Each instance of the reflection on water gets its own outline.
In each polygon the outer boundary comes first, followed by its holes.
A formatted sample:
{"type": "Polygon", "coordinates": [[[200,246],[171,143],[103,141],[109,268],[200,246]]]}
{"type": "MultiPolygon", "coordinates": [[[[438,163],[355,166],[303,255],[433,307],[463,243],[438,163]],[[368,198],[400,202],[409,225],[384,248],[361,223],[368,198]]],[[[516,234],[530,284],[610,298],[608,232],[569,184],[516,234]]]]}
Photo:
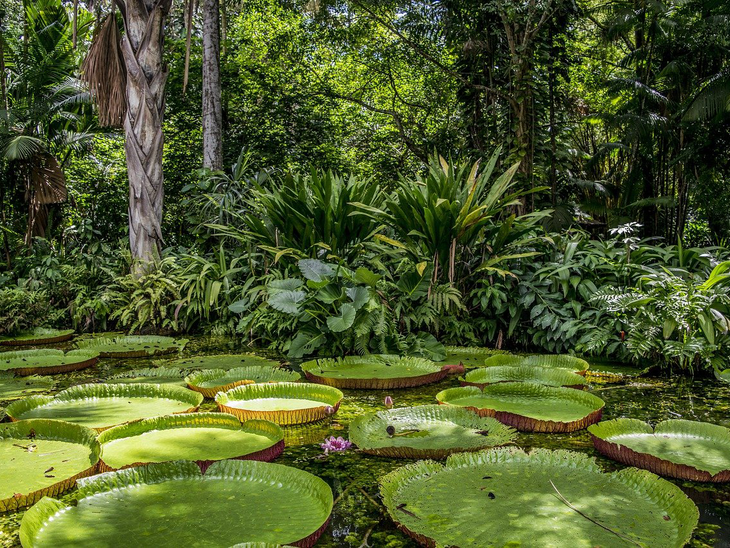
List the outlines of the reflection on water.
{"type": "MultiPolygon", "coordinates": [[[[329,435],[346,436],[349,422],[359,414],[385,408],[383,401],[386,395],[392,395],[396,407],[435,403],[435,395],[443,389],[459,385],[454,376],[434,385],[410,389],[387,391],[344,390],[346,396],[337,414],[328,421],[315,425],[285,428],[286,451],[276,462],[301,468],[321,477],[332,486],[337,501],[330,526],[317,547],[416,547],[415,543],[399,532],[386,516],[378,495],[377,481],[380,476],[410,461],[371,457],[352,451],[324,456],[319,444],[329,435]]],[[[682,378],[674,379],[653,376],[635,379],[625,384],[592,385],[591,392],[605,400],[604,419],[628,417],[654,422],[672,418],[705,421],[730,427],[730,385],[723,385],[713,378],[682,378]]],[[[673,480],[700,507],[701,524],[692,542],[692,546],[713,546],[717,548],[730,548],[730,485],[713,485],[673,480]]],[[[609,472],[622,466],[599,456],[594,450],[588,434],[583,431],[570,434],[519,434],[516,444],[528,450],[533,447],[560,448],[584,452],[597,457],[602,467],[609,472]]],[[[152,359],[104,360],[93,369],[53,377],[58,381],[57,390],[76,384],[104,379],[127,370],[152,366],[152,359]]],[[[193,338],[184,352],[184,356],[242,351],[233,341],[205,338],[193,338]]],[[[22,512],[0,516],[0,547],[17,545],[17,531],[22,512]]],[[[200,410],[211,411],[217,409],[213,402],[206,400],[200,410]]]]}

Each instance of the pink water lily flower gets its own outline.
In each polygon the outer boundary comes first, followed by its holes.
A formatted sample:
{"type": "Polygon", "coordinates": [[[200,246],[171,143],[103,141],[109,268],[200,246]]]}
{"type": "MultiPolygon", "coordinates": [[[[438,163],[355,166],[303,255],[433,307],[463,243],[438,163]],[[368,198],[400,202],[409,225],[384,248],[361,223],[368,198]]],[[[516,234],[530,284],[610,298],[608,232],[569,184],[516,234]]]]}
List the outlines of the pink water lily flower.
{"type": "Polygon", "coordinates": [[[343,452],[349,449],[353,444],[349,441],[340,436],[338,437],[331,436],[331,437],[325,439],[324,443],[320,444],[320,446],[324,451],[326,456],[330,451],[335,452],[343,452]]]}

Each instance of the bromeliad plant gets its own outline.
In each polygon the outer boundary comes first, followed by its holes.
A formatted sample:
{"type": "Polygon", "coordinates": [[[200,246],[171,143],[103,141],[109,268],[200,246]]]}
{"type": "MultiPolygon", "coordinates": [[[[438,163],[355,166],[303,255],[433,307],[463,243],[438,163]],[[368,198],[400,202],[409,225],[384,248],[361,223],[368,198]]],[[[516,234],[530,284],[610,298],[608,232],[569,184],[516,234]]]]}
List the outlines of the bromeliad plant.
{"type": "Polygon", "coordinates": [[[442,157],[434,156],[424,177],[419,176],[414,180],[401,179],[391,199],[387,200],[382,208],[362,203],[356,204],[360,213],[388,226],[395,235],[395,239],[379,233],[375,238],[405,252],[417,263],[426,259],[433,262],[433,282],[447,282],[463,290],[465,277],[480,269],[491,273],[500,272],[499,263],[511,257],[495,257],[483,236],[486,228],[494,228],[494,220],[511,208],[522,206],[521,198],[540,189],[530,191],[514,190],[513,178],[520,164],[515,164],[493,181],[493,174],[500,152],[498,148],[481,171],[480,161],[470,165],[466,163],[451,165],[442,157]]]}

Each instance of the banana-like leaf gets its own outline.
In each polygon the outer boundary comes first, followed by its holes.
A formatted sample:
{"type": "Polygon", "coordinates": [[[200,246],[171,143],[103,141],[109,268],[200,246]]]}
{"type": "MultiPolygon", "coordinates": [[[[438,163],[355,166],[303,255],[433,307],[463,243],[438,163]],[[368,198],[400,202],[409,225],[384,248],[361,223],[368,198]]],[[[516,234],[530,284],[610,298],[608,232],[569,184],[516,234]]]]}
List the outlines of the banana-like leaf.
{"type": "Polygon", "coordinates": [[[468,410],[454,407],[434,405],[424,405],[376,412],[358,416],[351,422],[349,433],[350,440],[366,453],[393,458],[423,458],[442,459],[453,453],[485,449],[509,443],[515,440],[516,432],[511,428],[490,417],[479,417],[468,410]]]}
{"type": "Polygon", "coordinates": [[[268,421],[252,420],[243,424],[234,416],[221,413],[192,413],[164,416],[141,420],[111,428],[101,433],[98,438],[101,448],[101,471],[109,471],[149,463],[157,463],[183,459],[195,461],[204,472],[213,462],[226,459],[270,461],[279,456],[284,447],[282,427],[268,421]]]}
{"type": "Polygon", "coordinates": [[[301,376],[295,372],[280,368],[274,368],[266,366],[246,366],[248,367],[235,368],[227,370],[220,369],[204,370],[192,373],[186,377],[184,381],[189,388],[201,393],[207,398],[214,398],[217,393],[227,391],[237,386],[255,383],[278,382],[297,382],[301,376]]]}
{"type": "Polygon", "coordinates": [[[497,366],[480,368],[469,371],[462,380],[462,386],[476,386],[482,388],[487,385],[505,382],[531,382],[556,387],[566,387],[584,389],[588,384],[584,376],[562,369],[553,369],[534,366],[526,366],[497,366]]]}
{"type": "Polygon", "coordinates": [[[79,340],[76,344],[77,348],[97,350],[102,358],[129,358],[146,357],[178,352],[183,350],[188,341],[187,339],[177,339],[165,336],[149,336],[134,335],[130,336],[110,337],[105,336],[95,337],[79,340]]]}
{"type": "Polygon", "coordinates": [[[246,539],[275,544],[295,544],[302,547],[312,547],[328,524],[333,505],[332,489],[321,479],[305,471],[282,465],[246,460],[224,460],[212,464],[203,475],[196,464],[190,461],[178,461],[142,466],[98,475],[79,483],[74,507],[46,497],[26,513],[21,523],[21,543],[27,548],[50,546],[118,546],[121,538],[130,539],[137,548],[175,548],[200,545],[231,546],[246,539]],[[175,527],[160,527],[161,521],[175,523],[175,527]]]}
{"type": "Polygon", "coordinates": [[[318,421],[334,414],[338,409],[343,396],[341,391],[333,387],[310,384],[283,382],[279,383],[251,384],[237,387],[217,394],[215,400],[220,410],[238,417],[242,421],[253,419],[269,420],[281,425],[303,424],[318,421]]]}
{"type": "Polygon", "coordinates": [[[570,432],[582,429],[600,420],[605,402],[592,394],[579,390],[551,387],[531,382],[506,382],[488,385],[482,390],[474,386],[447,389],[437,394],[436,398],[439,403],[471,409],[481,416],[490,416],[521,431],[542,432],[570,432]]]}
{"type": "Polygon", "coordinates": [[[579,548],[592,548],[598,546],[636,546],[680,548],[688,542],[699,519],[698,507],[676,486],[646,471],[631,468],[612,473],[603,473],[593,458],[584,454],[561,450],[536,449],[528,454],[518,448],[499,448],[488,451],[455,454],[449,457],[445,465],[430,461],[420,461],[400,468],[382,478],[380,491],[389,514],[403,530],[426,546],[569,546],[579,548]]]}
{"type": "Polygon", "coordinates": [[[634,419],[622,418],[603,422],[593,425],[588,428],[597,450],[608,457],[622,463],[649,470],[660,475],[695,481],[718,482],[730,482],[730,429],[709,423],[674,419],[660,422],[653,428],[648,423],[634,419]]]}
{"type": "Polygon", "coordinates": [[[195,411],[203,401],[203,395],[184,388],[170,385],[110,383],[112,384],[88,384],[75,386],[62,391],[55,396],[31,396],[10,404],[7,409],[7,414],[14,420],[37,418],[58,419],[78,424],[101,431],[113,426],[134,420],[169,414],[195,411]]]}
{"type": "Polygon", "coordinates": [[[53,344],[70,340],[74,335],[74,330],[61,330],[45,328],[36,328],[31,331],[24,332],[11,336],[0,336],[0,346],[18,346],[48,344],[53,344]]]}
{"type": "Polygon", "coordinates": [[[79,370],[93,366],[98,362],[99,352],[92,349],[70,351],[64,354],[63,350],[49,349],[28,350],[0,353],[0,371],[11,372],[19,376],[40,375],[50,375],[79,370]]]}
{"type": "Polygon", "coordinates": [[[350,356],[341,358],[313,360],[305,362],[300,366],[308,379],[318,383],[341,388],[372,389],[392,389],[419,386],[441,380],[449,373],[448,369],[443,368],[431,361],[422,358],[385,355],[370,355],[366,356],[350,356]]]}
{"type": "Polygon", "coordinates": [[[95,473],[99,461],[100,447],[94,432],[87,428],[66,422],[40,419],[35,419],[0,425],[0,478],[0,512],[5,512],[32,505],[46,495],[56,496],[73,487],[78,478],[95,473]]]}

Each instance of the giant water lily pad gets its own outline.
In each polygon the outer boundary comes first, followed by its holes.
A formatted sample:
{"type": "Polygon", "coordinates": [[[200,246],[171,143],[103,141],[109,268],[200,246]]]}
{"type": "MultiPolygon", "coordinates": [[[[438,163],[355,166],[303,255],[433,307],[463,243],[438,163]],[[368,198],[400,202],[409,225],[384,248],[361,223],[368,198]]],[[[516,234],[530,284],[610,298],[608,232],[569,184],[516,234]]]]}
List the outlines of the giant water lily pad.
{"type": "Polygon", "coordinates": [[[97,363],[99,356],[99,352],[94,350],[73,350],[65,353],[61,350],[51,349],[35,349],[0,353],[0,371],[8,371],[20,376],[37,375],[49,375],[69,372],[90,367],[97,363]]]}
{"type": "Polygon", "coordinates": [[[190,389],[201,393],[208,398],[214,398],[217,393],[226,391],[241,385],[266,382],[297,382],[300,378],[300,374],[285,369],[266,366],[248,366],[226,370],[220,369],[204,370],[192,373],[186,377],[185,381],[190,389]]]}
{"type": "Polygon", "coordinates": [[[226,460],[212,464],[203,475],[196,464],[189,461],[155,464],[102,474],[79,482],[76,505],[68,505],[51,498],[44,498],[23,516],[20,533],[21,541],[25,548],[68,546],[102,548],[117,548],[121,538],[138,548],[224,547],[243,542],[266,542],[311,547],[328,524],[333,505],[332,490],[323,480],[307,472],[291,467],[263,462],[226,460]]]}
{"type": "Polygon", "coordinates": [[[53,344],[67,341],[74,337],[74,329],[62,330],[46,328],[35,328],[33,330],[19,333],[13,336],[0,336],[0,346],[21,346],[32,345],[53,344]]]}
{"type": "Polygon", "coordinates": [[[38,419],[0,425],[0,501],[0,513],[32,505],[46,495],[58,495],[74,486],[77,479],[95,473],[100,453],[100,448],[93,431],[81,426],[60,421],[38,419]]]}
{"type": "Polygon", "coordinates": [[[55,383],[53,379],[46,377],[36,376],[16,377],[10,373],[3,373],[0,373],[0,401],[7,401],[27,396],[35,393],[44,392],[52,389],[55,383]]]}
{"type": "Polygon", "coordinates": [[[279,426],[268,421],[252,420],[243,424],[234,416],[221,413],[192,413],[151,418],[110,428],[98,435],[102,448],[101,471],[115,470],[148,463],[156,463],[184,459],[197,462],[203,471],[216,460],[237,459],[269,461],[279,456],[284,449],[283,432],[279,426]]]}
{"type": "Polygon", "coordinates": [[[553,369],[534,366],[495,366],[491,367],[485,367],[469,371],[463,378],[462,385],[467,386],[476,386],[482,388],[487,385],[504,382],[532,382],[557,387],[568,387],[581,389],[587,386],[587,381],[583,376],[561,369],[553,369]]]}
{"type": "Polygon", "coordinates": [[[514,430],[489,417],[480,417],[468,410],[455,407],[432,405],[426,405],[375,412],[359,416],[350,424],[349,436],[351,441],[366,453],[387,457],[442,459],[455,452],[474,451],[506,444],[514,441],[516,434],[514,430]]]}
{"type": "Polygon", "coordinates": [[[482,416],[491,416],[503,423],[514,427],[522,431],[545,432],[570,432],[582,429],[600,420],[605,402],[599,398],[587,392],[566,388],[557,388],[529,382],[507,382],[488,385],[482,390],[473,386],[448,389],[441,392],[436,396],[439,403],[467,408],[482,416]]]}
{"type": "Polygon", "coordinates": [[[254,354],[246,353],[241,354],[227,354],[199,356],[175,360],[167,363],[170,365],[187,369],[230,369],[251,366],[259,366],[280,367],[280,362],[275,360],[269,359],[254,354]]]}
{"type": "Polygon", "coordinates": [[[30,396],[9,405],[6,412],[14,420],[37,418],[59,419],[83,425],[100,431],[115,425],[138,419],[197,410],[203,399],[202,395],[180,387],[148,384],[85,384],[66,389],[55,396],[30,396]]]}
{"type": "Polygon", "coordinates": [[[427,546],[494,547],[513,546],[569,546],[579,548],[634,546],[677,548],[688,542],[699,518],[697,507],[677,486],[646,471],[630,468],[609,474],[603,473],[594,460],[586,455],[573,452],[538,449],[529,454],[515,448],[500,448],[495,450],[451,455],[444,466],[432,461],[420,461],[395,470],[381,479],[381,492],[387,511],[403,530],[427,546]]]}
{"type": "Polygon", "coordinates": [[[171,367],[159,367],[157,368],[144,368],[131,370],[113,376],[107,381],[113,383],[121,383],[136,384],[143,383],[173,385],[186,387],[185,377],[188,371],[179,368],[171,367]]]}
{"type": "Polygon", "coordinates": [[[488,358],[484,363],[485,367],[498,366],[537,366],[547,368],[551,368],[564,369],[578,374],[585,375],[590,366],[588,362],[580,358],[568,355],[533,355],[523,356],[508,354],[500,354],[488,358]]]}
{"type": "Polygon", "coordinates": [[[482,347],[445,346],[446,356],[445,360],[438,363],[449,365],[462,365],[468,369],[478,367],[483,367],[486,359],[492,356],[503,352],[504,351],[494,350],[482,347]]]}
{"type": "Polygon", "coordinates": [[[302,370],[308,379],[315,382],[339,388],[362,389],[393,389],[419,386],[441,380],[450,372],[431,361],[422,358],[381,355],[370,355],[368,356],[354,356],[332,359],[321,359],[309,361],[302,364],[302,370]]]}
{"type": "Polygon", "coordinates": [[[165,336],[142,336],[132,335],[117,337],[100,337],[84,339],[76,343],[78,348],[91,349],[97,350],[102,358],[130,358],[147,357],[177,352],[182,350],[187,343],[187,339],[177,339],[165,336]]]}
{"type": "Polygon", "coordinates": [[[253,419],[264,419],[283,425],[302,424],[321,420],[335,413],[338,409],[343,396],[341,391],[330,386],[285,382],[280,383],[252,384],[237,387],[225,392],[218,393],[215,398],[220,410],[234,415],[242,421],[253,419]]]}
{"type": "Polygon", "coordinates": [[[627,365],[612,363],[591,363],[591,368],[586,373],[586,377],[590,382],[602,384],[605,383],[618,383],[634,379],[647,374],[651,370],[651,366],[644,369],[627,365]]]}
{"type": "Polygon", "coordinates": [[[668,420],[659,423],[653,428],[645,422],[635,419],[621,418],[592,425],[589,429],[596,449],[607,457],[622,463],[646,469],[661,475],[694,481],[721,482],[730,481],[730,429],[709,423],[683,420],[668,420]]]}

